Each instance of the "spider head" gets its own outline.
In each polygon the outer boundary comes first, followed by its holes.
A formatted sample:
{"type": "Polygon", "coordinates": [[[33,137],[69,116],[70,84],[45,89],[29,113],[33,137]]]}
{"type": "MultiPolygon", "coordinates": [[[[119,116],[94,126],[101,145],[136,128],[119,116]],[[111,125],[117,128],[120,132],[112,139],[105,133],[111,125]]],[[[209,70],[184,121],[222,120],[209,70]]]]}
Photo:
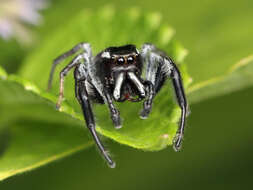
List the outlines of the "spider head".
{"type": "Polygon", "coordinates": [[[107,48],[104,53],[108,53],[107,72],[106,70],[107,75],[110,80],[113,90],[113,95],[114,99],[119,101],[128,100],[132,101],[138,99],[145,97],[145,92],[143,84],[141,82],[141,77],[140,79],[142,68],[142,64],[141,57],[138,51],[134,45],[125,45],[127,46],[113,47],[107,48]]]}
{"type": "Polygon", "coordinates": [[[109,64],[110,72],[113,73],[125,72],[132,71],[140,74],[142,66],[138,50],[137,51],[136,46],[132,45],[124,45],[126,46],[115,47],[111,47],[107,48],[105,52],[108,53],[109,57],[110,57],[109,62],[109,64]]]}

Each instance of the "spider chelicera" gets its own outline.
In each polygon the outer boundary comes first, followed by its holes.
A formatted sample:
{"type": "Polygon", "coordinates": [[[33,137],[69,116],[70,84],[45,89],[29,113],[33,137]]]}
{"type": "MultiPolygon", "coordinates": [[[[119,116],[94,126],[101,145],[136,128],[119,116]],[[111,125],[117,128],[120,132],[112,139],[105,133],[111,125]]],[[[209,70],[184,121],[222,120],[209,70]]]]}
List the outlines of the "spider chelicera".
{"type": "Polygon", "coordinates": [[[175,63],[165,53],[154,46],[153,44],[145,43],[142,47],[140,53],[137,49],[135,45],[128,45],[117,47],[109,47],[99,53],[93,58],[90,43],[78,43],[75,47],[56,58],[53,63],[48,84],[50,90],[56,65],[57,65],[66,58],[80,51],[77,55],[60,73],[60,92],[58,101],[56,106],[59,108],[63,99],[64,83],[64,78],[71,69],[75,68],[74,72],[75,84],[75,95],[81,106],[86,124],[94,139],[100,151],[110,167],[114,168],[115,164],[105,149],[99,137],[96,132],[94,116],[91,105],[91,101],[107,105],[110,111],[112,122],[116,128],[121,128],[121,123],[120,114],[114,105],[114,101],[123,102],[127,100],[132,102],[136,102],[144,100],[143,104],[143,108],[140,113],[140,119],[146,119],[151,111],[153,99],[162,87],[167,78],[171,78],[178,103],[181,109],[181,117],[178,129],[173,142],[173,146],[176,151],[180,149],[183,138],[187,107],[187,102],[184,91],[180,73],[175,63]]]}

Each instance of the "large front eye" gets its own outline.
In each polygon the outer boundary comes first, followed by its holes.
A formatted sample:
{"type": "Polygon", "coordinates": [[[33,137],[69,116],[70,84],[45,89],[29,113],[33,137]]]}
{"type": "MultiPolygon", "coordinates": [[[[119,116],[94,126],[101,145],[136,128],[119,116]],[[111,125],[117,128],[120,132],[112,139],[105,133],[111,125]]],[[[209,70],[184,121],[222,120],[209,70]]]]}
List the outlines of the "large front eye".
{"type": "Polygon", "coordinates": [[[133,56],[129,56],[127,59],[127,63],[132,64],[134,61],[134,57],[133,56]]]}
{"type": "Polygon", "coordinates": [[[118,63],[116,64],[124,64],[125,61],[123,57],[119,57],[116,62],[118,63]]]}

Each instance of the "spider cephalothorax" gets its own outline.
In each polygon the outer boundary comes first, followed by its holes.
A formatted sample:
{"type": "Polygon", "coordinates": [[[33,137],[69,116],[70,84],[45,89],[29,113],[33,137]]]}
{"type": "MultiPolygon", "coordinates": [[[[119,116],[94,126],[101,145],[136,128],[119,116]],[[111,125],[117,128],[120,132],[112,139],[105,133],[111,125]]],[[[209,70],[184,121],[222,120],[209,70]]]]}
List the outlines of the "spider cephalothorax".
{"type": "Polygon", "coordinates": [[[162,87],[167,78],[171,78],[177,99],[179,105],[181,109],[181,118],[178,130],[173,142],[175,151],[180,150],[184,132],[187,104],[180,73],[174,62],[162,51],[158,49],[152,44],[144,44],[140,53],[134,45],[128,45],[117,47],[109,47],[99,53],[93,58],[91,48],[88,43],[80,43],[67,52],[55,59],[49,78],[48,88],[51,88],[53,75],[56,65],[69,56],[81,51],[60,73],[60,93],[57,105],[59,109],[63,98],[64,82],[64,78],[71,69],[75,68],[74,76],[75,78],[75,94],[82,108],[86,124],[92,135],[102,154],[107,161],[110,167],[115,167],[115,164],[107,153],[98,136],[95,129],[95,122],[90,100],[92,101],[108,105],[113,123],[116,128],[121,128],[121,123],[120,114],[114,105],[114,101],[120,102],[129,101],[134,102],[144,100],[143,104],[143,108],[140,113],[141,119],[146,119],[151,111],[153,99],[162,87]]]}
{"type": "Polygon", "coordinates": [[[141,75],[142,71],[142,61],[140,56],[135,46],[131,45],[125,45],[127,46],[116,47],[112,47],[108,48],[104,51],[103,51],[101,56],[105,59],[103,61],[105,64],[105,71],[106,78],[105,76],[105,81],[109,88],[114,100],[120,102],[127,100],[130,101],[138,101],[142,100],[145,96],[145,89],[142,83],[141,75]]]}

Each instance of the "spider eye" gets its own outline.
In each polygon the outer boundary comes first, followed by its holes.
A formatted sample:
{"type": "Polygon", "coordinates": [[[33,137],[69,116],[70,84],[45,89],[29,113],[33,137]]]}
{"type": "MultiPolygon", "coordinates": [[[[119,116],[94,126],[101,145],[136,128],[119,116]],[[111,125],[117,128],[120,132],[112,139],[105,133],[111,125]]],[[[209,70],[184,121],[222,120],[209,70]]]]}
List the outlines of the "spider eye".
{"type": "Polygon", "coordinates": [[[132,64],[134,61],[134,57],[132,56],[130,56],[127,58],[127,62],[130,64],[132,64]]]}
{"type": "Polygon", "coordinates": [[[123,57],[119,57],[121,58],[118,58],[116,62],[118,63],[116,64],[124,64],[125,61],[123,57]]]}

